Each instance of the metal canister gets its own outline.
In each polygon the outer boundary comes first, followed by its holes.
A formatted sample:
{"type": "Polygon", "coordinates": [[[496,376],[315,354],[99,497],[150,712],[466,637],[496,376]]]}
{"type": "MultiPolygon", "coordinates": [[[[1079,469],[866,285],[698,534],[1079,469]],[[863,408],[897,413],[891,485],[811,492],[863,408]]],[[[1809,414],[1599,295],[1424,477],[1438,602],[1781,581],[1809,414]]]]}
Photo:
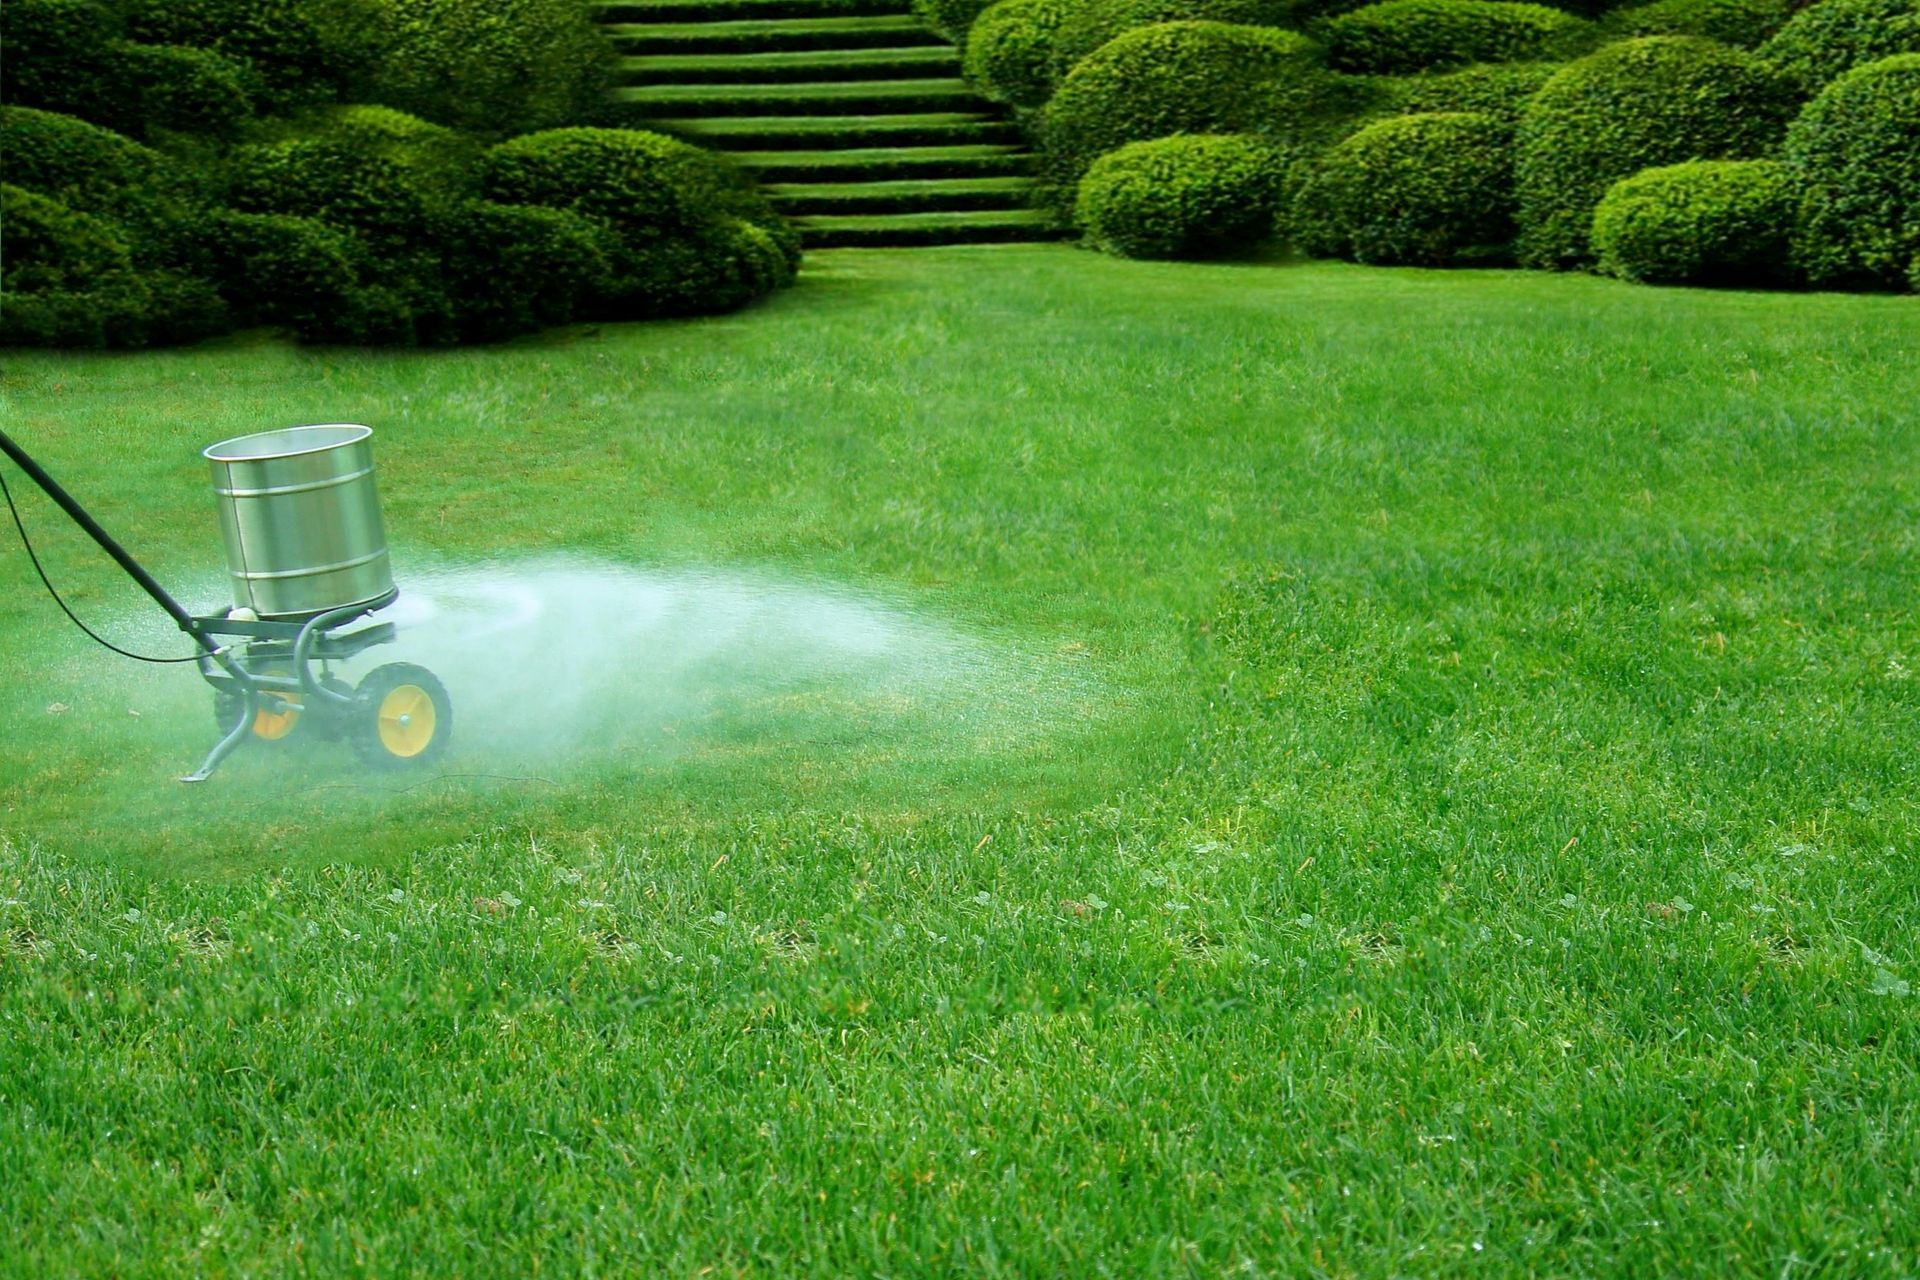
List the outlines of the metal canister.
{"type": "Polygon", "coordinates": [[[394,590],[376,488],[369,427],[356,424],[320,424],[291,427],[223,440],[202,451],[212,469],[235,604],[268,619],[301,618],[344,606],[376,601],[394,590]]]}

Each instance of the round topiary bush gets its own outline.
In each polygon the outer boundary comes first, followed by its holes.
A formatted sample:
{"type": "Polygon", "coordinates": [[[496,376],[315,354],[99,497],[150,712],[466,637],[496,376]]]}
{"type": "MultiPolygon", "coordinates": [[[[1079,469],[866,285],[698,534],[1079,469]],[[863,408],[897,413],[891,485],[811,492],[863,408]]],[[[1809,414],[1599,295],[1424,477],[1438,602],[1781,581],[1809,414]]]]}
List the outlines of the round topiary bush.
{"type": "Polygon", "coordinates": [[[166,156],[113,131],[64,115],[28,108],[0,107],[0,179],[50,198],[76,210],[105,217],[124,229],[137,262],[169,261],[172,250],[205,198],[200,180],[166,156]]]}
{"type": "Polygon", "coordinates": [[[486,198],[507,205],[535,204],[572,211],[613,230],[606,283],[597,297],[598,314],[612,318],[718,310],[759,295],[750,292],[765,276],[764,246],[769,240],[781,250],[783,265],[774,283],[785,283],[798,261],[797,235],[760,196],[712,154],[671,139],[639,131],[582,128],[551,131],[513,139],[490,150],[481,162],[481,185],[486,198]],[[758,236],[739,232],[738,222],[757,226],[758,236]]]}
{"type": "Polygon", "coordinates": [[[248,66],[210,50],[183,46],[141,44],[122,41],[111,45],[103,58],[103,73],[118,89],[100,104],[96,119],[131,135],[147,135],[157,129],[231,139],[254,113],[251,85],[256,79],[248,66]]]}
{"type": "Polygon", "coordinates": [[[1130,258],[1190,258],[1245,251],[1273,238],[1287,189],[1288,157],[1263,140],[1242,136],[1183,135],[1130,144],[1098,158],[1081,181],[1076,207],[1078,223],[1095,246],[1130,258]]]}
{"type": "Polygon", "coordinates": [[[1557,63],[1510,63],[1475,66],[1442,74],[1404,77],[1382,82],[1386,103],[1396,115],[1453,112],[1476,112],[1507,121],[1516,121],[1533,95],[1560,69],[1557,63]]]}
{"type": "Polygon", "coordinates": [[[1043,113],[1041,134],[1049,176],[1069,191],[1095,157],[1126,144],[1181,133],[1257,133],[1287,138],[1308,136],[1329,126],[1344,106],[1339,83],[1319,65],[1319,48],[1296,33],[1208,22],[1178,22],[1126,32],[1084,59],[1064,80],[1043,113]]]}
{"type": "Polygon", "coordinates": [[[234,150],[227,162],[227,200],[238,211],[315,219],[374,237],[382,250],[428,238],[430,212],[449,201],[451,195],[420,182],[420,175],[403,162],[375,150],[325,138],[299,138],[277,142],[247,145],[234,150]]]}
{"type": "Polygon", "coordinates": [[[1588,263],[1593,210],[1614,181],[1646,168],[1697,159],[1736,159],[1762,156],[1776,143],[1794,107],[1793,83],[1752,55],[1695,37],[1652,37],[1611,45],[1561,70],[1530,100],[1517,131],[1515,169],[1519,227],[1518,254],[1522,264],[1559,270],[1588,263]]]}
{"type": "Polygon", "coordinates": [[[1649,169],[1614,183],[1595,211],[1591,238],[1599,271],[1625,279],[1649,283],[1748,286],[1777,285],[1789,277],[1789,245],[1794,221],[1795,197],[1790,176],[1779,162],[1759,160],[1694,162],[1649,169]]]}
{"type": "Polygon", "coordinates": [[[1801,214],[1795,240],[1797,260],[1815,284],[1862,284],[1899,289],[1920,246],[1920,55],[1907,54],[1859,66],[1832,83],[1808,105],[1788,131],[1783,157],[1801,191],[1801,214]]]}
{"type": "Polygon", "coordinates": [[[581,0],[371,0],[379,6],[373,29],[378,47],[364,96],[441,124],[492,134],[546,129],[581,119],[601,103],[610,84],[613,61],[612,46],[597,30],[581,0]]]}
{"type": "Polygon", "coordinates": [[[102,280],[134,272],[126,234],[109,221],[68,207],[59,201],[8,183],[0,185],[0,222],[6,227],[7,251],[0,259],[6,293],[89,290],[102,280]]]}
{"type": "Polygon", "coordinates": [[[1789,14],[1788,0],[1657,0],[1653,3],[1615,11],[1608,15],[1602,26],[1609,37],[1622,38],[1669,35],[1699,36],[1742,48],[1758,47],[1783,26],[1789,14]]]}
{"type": "Polygon", "coordinates": [[[101,63],[108,44],[118,36],[121,26],[117,10],[99,0],[7,0],[0,10],[0,101],[74,114],[108,97],[101,75],[101,63]]]}
{"type": "Polygon", "coordinates": [[[1329,64],[1337,70],[1369,74],[1404,74],[1481,62],[1503,62],[1568,56],[1593,39],[1592,25],[1561,10],[1540,5],[1499,0],[1387,0],[1332,19],[1325,27],[1329,64]]]}
{"type": "Polygon", "coordinates": [[[362,307],[363,252],[349,233],[310,218],[220,210],[205,221],[202,238],[208,271],[241,324],[284,327],[301,339],[313,341],[350,340],[365,331],[357,319],[362,307]]]}
{"type": "Polygon", "coordinates": [[[1310,253],[1367,263],[1432,266],[1491,263],[1507,259],[1513,231],[1511,127],[1494,117],[1476,113],[1433,113],[1386,119],[1367,126],[1323,155],[1300,195],[1295,223],[1301,245],[1310,253]]]}
{"type": "Polygon", "coordinates": [[[1758,50],[1760,56],[1794,77],[1809,96],[1855,66],[1902,53],[1920,52],[1920,0],[1822,0],[1798,13],[1758,50]]]}
{"type": "Polygon", "coordinates": [[[1290,26],[1291,0],[1076,0],[1065,13],[1053,42],[1054,72],[1056,80],[1069,72],[1079,61],[1124,32],[1169,22],[1184,21],[1210,21],[1260,27],[1290,26]]]}
{"type": "Polygon", "coordinates": [[[994,0],[913,0],[913,11],[926,25],[964,47],[970,40],[972,28],[982,13],[992,4],[994,0]]]}
{"type": "Polygon", "coordinates": [[[337,98],[366,64],[374,51],[372,0],[125,0],[127,36],[141,42],[209,49],[255,66],[259,76],[253,87],[263,100],[282,107],[337,98]]]}
{"type": "Polygon", "coordinates": [[[618,250],[607,224],[568,211],[535,205],[509,205],[475,200],[455,210],[443,228],[444,261],[449,295],[455,299],[459,334],[464,341],[498,340],[571,320],[583,302],[607,291],[611,257],[618,250]]]}
{"type": "Polygon", "coordinates": [[[0,288],[7,300],[0,312],[0,344],[66,347],[132,346],[195,339],[225,327],[225,309],[209,282],[173,270],[141,266],[124,231],[109,220],[77,210],[45,196],[8,184],[0,186],[0,222],[6,227],[7,249],[0,271],[0,288]]]}
{"type": "Polygon", "coordinates": [[[1026,108],[1041,107],[1053,92],[1058,78],[1055,73],[1054,44],[1061,22],[1077,0],[1000,0],[982,13],[969,32],[965,50],[964,75],[990,99],[1026,108]]]}
{"type": "Polygon", "coordinates": [[[795,244],[794,233],[758,192],[710,152],[646,131],[575,128],[525,135],[495,146],[481,159],[481,187],[487,199],[510,204],[541,204],[599,217],[637,237],[656,237],[707,225],[729,216],[760,225],[784,245],[795,244]]]}

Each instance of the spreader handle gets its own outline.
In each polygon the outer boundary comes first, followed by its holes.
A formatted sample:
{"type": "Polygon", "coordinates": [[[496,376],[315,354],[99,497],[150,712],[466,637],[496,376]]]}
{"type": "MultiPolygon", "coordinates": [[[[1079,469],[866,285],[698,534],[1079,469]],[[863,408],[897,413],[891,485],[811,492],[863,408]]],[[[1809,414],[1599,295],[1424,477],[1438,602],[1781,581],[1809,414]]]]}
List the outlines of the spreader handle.
{"type": "Polygon", "coordinates": [[[0,430],[0,449],[31,479],[85,532],[111,557],[171,616],[182,629],[212,655],[220,647],[201,631],[195,619],[60,485],[28,454],[4,432],[0,430]]]}

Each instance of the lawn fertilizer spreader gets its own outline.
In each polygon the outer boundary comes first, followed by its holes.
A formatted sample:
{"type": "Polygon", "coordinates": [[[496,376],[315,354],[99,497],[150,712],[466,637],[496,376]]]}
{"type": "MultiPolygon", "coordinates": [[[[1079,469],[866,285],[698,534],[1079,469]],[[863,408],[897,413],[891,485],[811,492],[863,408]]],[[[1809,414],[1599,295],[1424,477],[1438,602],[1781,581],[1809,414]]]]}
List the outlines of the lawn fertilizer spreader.
{"type": "MultiPolygon", "coordinates": [[[[434,674],[413,663],[388,663],[349,685],[335,667],[397,637],[392,622],[362,622],[397,599],[375,487],[370,428],[355,423],[292,426],[222,441],[202,451],[212,470],[234,604],[218,615],[192,615],[13,440],[0,431],[0,448],[167,613],[198,646],[191,658],[152,661],[193,661],[215,692],[216,720],[222,736],[186,782],[202,782],[248,738],[273,742],[299,730],[349,742],[364,761],[383,767],[420,768],[445,751],[452,725],[450,700],[434,674]]],[[[14,508],[13,517],[42,582],[54,593],[14,508]]]]}

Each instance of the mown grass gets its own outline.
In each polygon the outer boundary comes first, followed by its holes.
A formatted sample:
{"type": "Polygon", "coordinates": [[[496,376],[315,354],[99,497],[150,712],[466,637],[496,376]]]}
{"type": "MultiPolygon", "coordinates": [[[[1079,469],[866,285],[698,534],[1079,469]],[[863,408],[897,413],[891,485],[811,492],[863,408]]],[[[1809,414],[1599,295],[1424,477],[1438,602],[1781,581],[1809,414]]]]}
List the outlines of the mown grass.
{"type": "MultiPolygon", "coordinates": [[[[1905,299],[1653,292],[1586,278],[1134,264],[1035,248],[823,255],[804,288],[732,319],[599,331],[462,354],[372,356],[253,345],[116,359],[7,357],[8,423],[164,572],[204,584],[214,550],[194,447],[256,425],[323,417],[374,422],[397,548],[446,559],[564,547],[635,565],[720,567],[857,586],[980,639],[1022,671],[1076,670],[1073,698],[979,697],[1034,730],[1016,741],[827,710],[824,730],[750,698],[696,724],[672,755],[554,767],[540,784],[455,778],[394,795],[312,753],[254,753],[197,793],[164,782],[205,740],[167,676],[124,672],[66,635],[15,556],[0,583],[0,943],[0,1269],[19,1274],[1757,1274],[1904,1275],[1920,1270],[1915,771],[1918,313],[1905,299]]],[[[117,610],[125,591],[66,537],[47,538],[84,607],[117,610]]]]}

